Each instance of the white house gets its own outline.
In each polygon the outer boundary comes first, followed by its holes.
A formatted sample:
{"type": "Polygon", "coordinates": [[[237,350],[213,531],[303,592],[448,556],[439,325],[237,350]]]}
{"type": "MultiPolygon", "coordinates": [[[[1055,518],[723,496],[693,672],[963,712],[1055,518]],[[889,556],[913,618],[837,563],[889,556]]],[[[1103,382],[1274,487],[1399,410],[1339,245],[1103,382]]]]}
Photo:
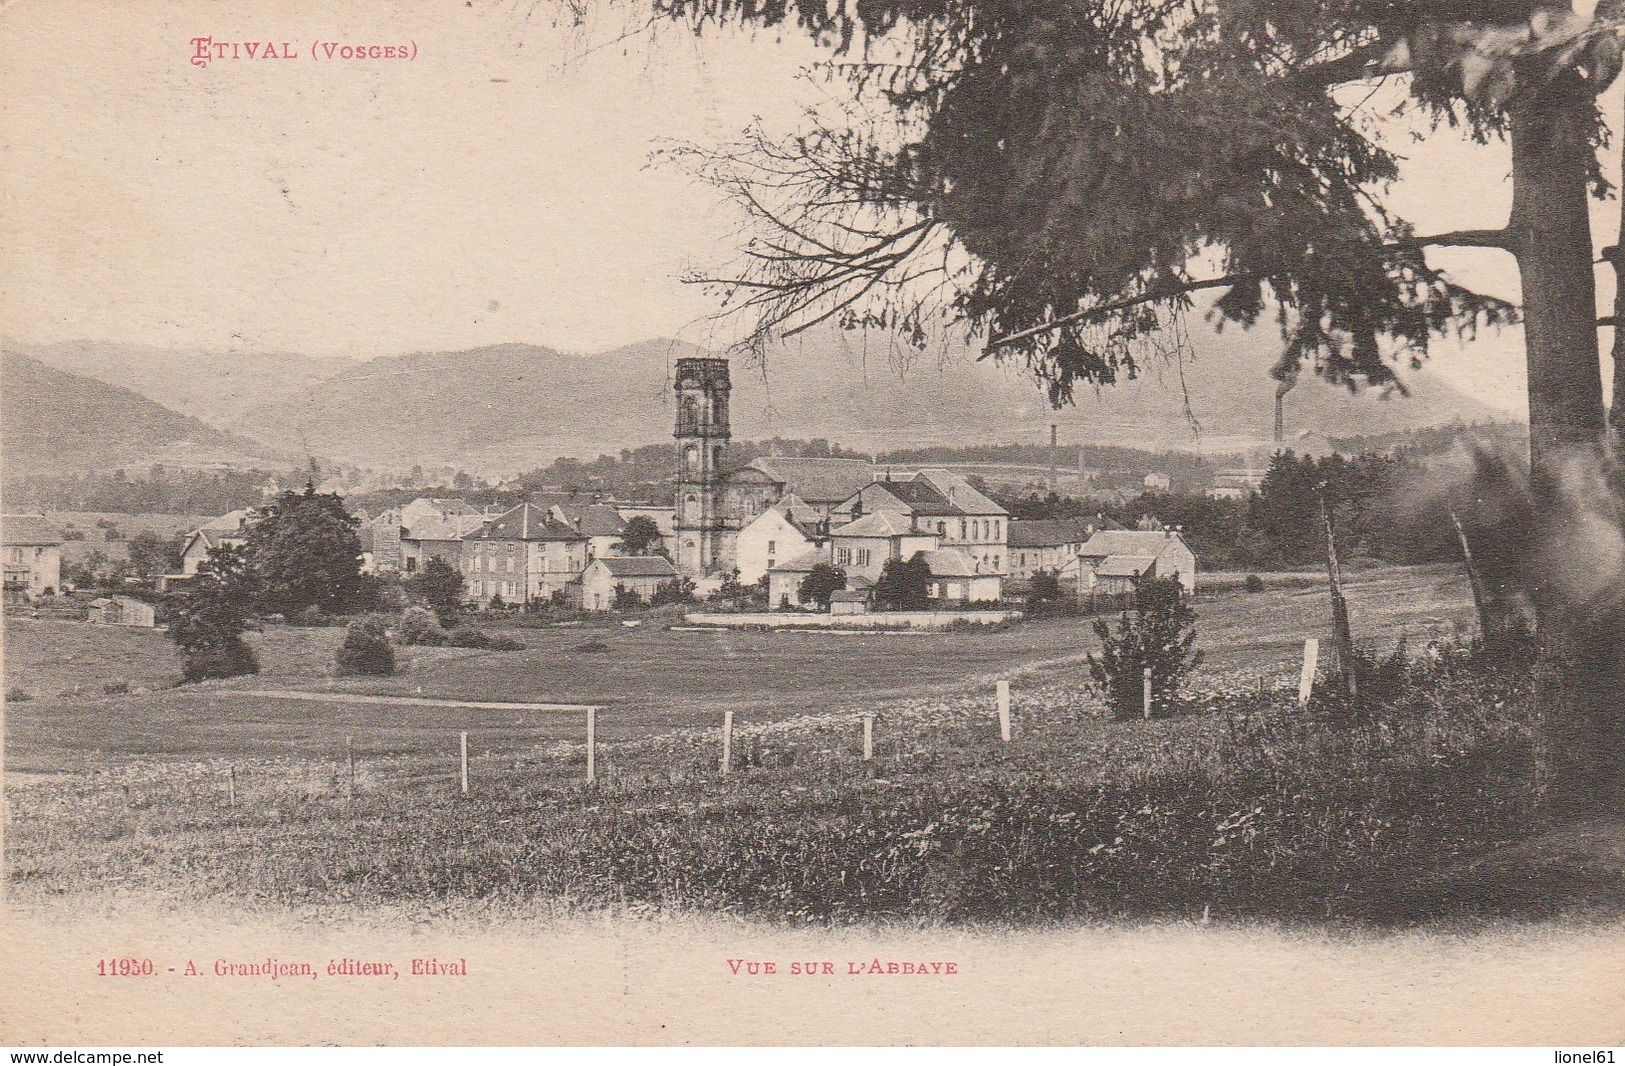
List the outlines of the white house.
{"type": "Polygon", "coordinates": [[[924,552],[923,557],[930,571],[930,582],[926,595],[937,606],[999,601],[1001,595],[1001,577],[997,574],[983,573],[976,562],[959,549],[948,548],[924,552]]]}
{"type": "Polygon", "coordinates": [[[0,518],[0,547],[3,552],[4,601],[9,603],[34,599],[49,592],[53,594],[61,590],[61,538],[47,523],[43,515],[30,514],[26,515],[6,515],[0,518]]]}
{"type": "Polygon", "coordinates": [[[958,475],[939,468],[928,468],[913,472],[888,472],[844,501],[831,513],[831,531],[875,512],[886,512],[905,517],[914,533],[935,534],[938,548],[956,548],[966,553],[984,574],[1007,573],[1009,513],[958,475]]]}
{"type": "Polygon", "coordinates": [[[830,531],[834,564],[846,572],[849,583],[856,587],[877,581],[889,561],[912,559],[917,552],[928,552],[936,550],[940,541],[936,533],[916,532],[910,517],[900,514],[882,511],[869,514],[830,531]]]}
{"type": "Polygon", "coordinates": [[[638,594],[645,602],[649,601],[661,585],[678,580],[678,573],[669,559],[661,556],[624,557],[604,556],[595,559],[587,565],[581,576],[581,605],[583,609],[595,611],[614,609],[617,588],[638,594]]]}
{"type": "Polygon", "coordinates": [[[808,550],[797,556],[774,565],[769,571],[768,605],[770,610],[795,609],[804,606],[800,593],[801,583],[817,565],[833,565],[831,548],[826,544],[808,550]]]}
{"type": "Polygon", "coordinates": [[[738,582],[745,585],[755,584],[778,563],[803,555],[821,542],[817,529],[818,517],[802,504],[797,497],[791,496],[765,511],[741,529],[736,540],[736,566],[739,572],[738,582]]]}
{"type": "Polygon", "coordinates": [[[570,526],[555,521],[544,509],[527,502],[507,511],[464,538],[462,556],[467,599],[484,606],[497,597],[508,605],[522,605],[534,600],[547,600],[567,591],[585,569],[587,537],[570,526]]]}
{"type": "Polygon", "coordinates": [[[1142,576],[1166,577],[1177,574],[1186,593],[1194,591],[1197,583],[1197,558],[1178,530],[1114,530],[1097,532],[1084,546],[1080,554],[1081,566],[1078,577],[1078,592],[1081,597],[1093,594],[1114,595],[1132,592],[1136,581],[1142,576]]]}

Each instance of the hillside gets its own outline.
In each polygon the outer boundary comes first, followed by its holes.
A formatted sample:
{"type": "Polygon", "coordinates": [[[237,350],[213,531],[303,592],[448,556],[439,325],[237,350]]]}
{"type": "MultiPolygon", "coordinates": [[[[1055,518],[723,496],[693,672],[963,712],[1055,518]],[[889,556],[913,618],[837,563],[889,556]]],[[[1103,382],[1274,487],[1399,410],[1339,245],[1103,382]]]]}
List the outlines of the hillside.
{"type": "Polygon", "coordinates": [[[134,391],[80,375],[63,372],[10,350],[0,348],[0,449],[8,476],[164,464],[178,466],[249,462],[269,458],[271,450],[160,405],[134,391]]]}
{"type": "MultiPolygon", "coordinates": [[[[1266,375],[1274,357],[1262,334],[1211,335],[1182,371],[1198,433],[1187,415],[1178,367],[1154,365],[1139,380],[1078,397],[1073,409],[1051,412],[1037,386],[1013,370],[974,361],[964,349],[917,357],[899,370],[881,342],[828,330],[773,355],[764,367],[734,359],[733,430],[737,438],[825,438],[866,450],[923,445],[1045,439],[1053,421],[1065,442],[1231,451],[1268,444],[1272,426],[1274,382],[1266,375]]],[[[249,412],[237,429],[264,439],[297,439],[315,455],[398,469],[418,463],[456,462],[487,470],[524,469],[563,455],[589,456],[666,438],[673,418],[666,383],[674,359],[703,352],[678,340],[656,340],[586,357],[523,344],[378,359],[249,412]]],[[[1288,439],[1304,448],[1338,435],[1385,433],[1444,423],[1507,418],[1424,371],[1406,376],[1412,395],[1383,397],[1373,389],[1354,395],[1306,375],[1287,399],[1288,439]]]]}
{"type": "Polygon", "coordinates": [[[336,375],[357,364],[353,360],[320,358],[288,353],[227,353],[164,349],[121,343],[82,340],[51,344],[30,345],[10,344],[11,350],[63,371],[86,376],[136,391],[159,404],[213,425],[229,427],[240,421],[245,413],[277,398],[336,375]]]}

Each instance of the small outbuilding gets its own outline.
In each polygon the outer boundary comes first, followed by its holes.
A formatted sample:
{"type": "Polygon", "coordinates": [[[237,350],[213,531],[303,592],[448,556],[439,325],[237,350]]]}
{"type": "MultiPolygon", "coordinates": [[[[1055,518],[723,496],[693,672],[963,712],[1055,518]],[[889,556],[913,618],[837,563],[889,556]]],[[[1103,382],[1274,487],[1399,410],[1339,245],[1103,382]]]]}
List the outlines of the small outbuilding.
{"type": "Polygon", "coordinates": [[[153,628],[156,624],[155,610],[152,605],[130,597],[116,596],[95,599],[88,607],[88,621],[92,624],[153,628]]]}
{"type": "Polygon", "coordinates": [[[615,608],[617,589],[636,594],[648,603],[662,585],[678,581],[678,573],[670,560],[662,556],[636,556],[632,557],[600,557],[587,565],[581,576],[581,605],[584,610],[609,610],[615,608]]]}
{"type": "Polygon", "coordinates": [[[843,589],[832,593],[830,599],[830,615],[860,615],[867,614],[869,610],[870,591],[861,589],[843,589]]]}

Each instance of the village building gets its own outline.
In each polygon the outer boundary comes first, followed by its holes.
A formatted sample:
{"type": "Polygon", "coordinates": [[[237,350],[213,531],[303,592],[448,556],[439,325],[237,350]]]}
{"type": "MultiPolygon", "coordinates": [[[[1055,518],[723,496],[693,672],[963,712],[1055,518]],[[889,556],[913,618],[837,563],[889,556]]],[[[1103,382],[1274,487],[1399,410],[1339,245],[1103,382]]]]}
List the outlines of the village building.
{"type": "Polygon", "coordinates": [[[198,573],[199,568],[211,553],[223,547],[239,548],[246,545],[250,530],[263,517],[257,508],[242,508],[227,513],[203,525],[188,535],[182,554],[182,568],[179,577],[190,578],[198,573]]]}
{"type": "Polygon", "coordinates": [[[1081,565],[1077,578],[1077,592],[1082,597],[1097,595],[1122,595],[1131,593],[1142,576],[1163,577],[1177,575],[1187,593],[1195,591],[1197,580],[1197,558],[1179,531],[1171,529],[1155,530],[1111,530],[1097,532],[1084,546],[1080,555],[1081,565]]]}
{"type": "Polygon", "coordinates": [[[567,595],[587,564],[586,553],[588,538],[573,528],[552,518],[545,509],[526,501],[495,518],[464,537],[460,563],[465,579],[465,595],[469,601],[484,607],[500,596],[501,602],[512,605],[551,600],[558,594],[567,595]]]}
{"type": "Polygon", "coordinates": [[[1165,473],[1158,471],[1154,471],[1145,475],[1142,481],[1144,493],[1166,493],[1170,491],[1172,483],[1171,478],[1165,473]]]}
{"type": "Polygon", "coordinates": [[[603,556],[589,562],[580,577],[581,609],[592,611],[609,610],[615,608],[617,592],[635,593],[647,604],[662,586],[679,580],[679,575],[671,561],[661,556],[621,557],[603,556]]]}
{"type": "Polygon", "coordinates": [[[548,504],[548,513],[556,521],[570,526],[587,538],[587,556],[589,560],[614,555],[626,555],[620,542],[627,522],[615,507],[607,503],[571,499],[548,504]]]}
{"type": "Polygon", "coordinates": [[[445,520],[457,517],[477,519],[485,517],[478,508],[459,498],[434,498],[420,497],[399,508],[399,524],[408,529],[414,529],[427,522],[445,520]]]}
{"type": "Polygon", "coordinates": [[[825,519],[794,495],[778,502],[749,523],[739,532],[736,542],[735,557],[739,583],[747,585],[756,584],[779,562],[801,556],[825,540],[820,530],[825,519]]]}
{"type": "Polygon", "coordinates": [[[0,549],[3,553],[3,597],[6,604],[25,602],[61,592],[61,537],[48,523],[44,515],[32,514],[0,516],[0,549]]]}
{"type": "Polygon", "coordinates": [[[837,507],[874,480],[874,466],[864,459],[767,456],[754,459],[726,475],[725,512],[740,527],[787,498],[794,497],[801,508],[827,519],[837,507]]]}
{"type": "Polygon", "coordinates": [[[954,548],[966,553],[980,574],[997,575],[1007,573],[1009,515],[1007,510],[974,488],[962,477],[940,468],[928,468],[915,472],[890,472],[852,495],[831,513],[831,532],[876,511],[905,516],[913,532],[935,534],[939,548],[954,548]]]}
{"type": "Polygon", "coordinates": [[[363,569],[368,572],[399,571],[405,569],[404,556],[402,514],[399,508],[385,510],[373,518],[363,523],[357,532],[362,541],[364,560],[363,569]]]}
{"type": "Polygon", "coordinates": [[[1097,531],[1122,528],[1120,524],[1101,514],[1090,518],[1041,520],[1011,520],[1008,533],[1009,575],[1013,582],[1025,585],[1039,572],[1049,572],[1061,577],[1069,575],[1075,579],[1084,545],[1097,531]]]}
{"type": "Polygon", "coordinates": [[[768,570],[768,604],[770,610],[783,610],[800,609],[808,606],[801,597],[801,583],[819,565],[834,566],[830,545],[824,544],[778,564],[768,570]]]}
{"type": "Polygon", "coordinates": [[[403,573],[412,574],[425,569],[431,560],[438,559],[452,567],[460,569],[465,539],[483,528],[491,518],[476,512],[471,514],[459,513],[424,518],[415,524],[401,527],[398,540],[400,568],[403,573]]]}
{"type": "Polygon", "coordinates": [[[1263,482],[1264,472],[1251,470],[1235,469],[1225,469],[1217,472],[1207,494],[1210,498],[1244,500],[1260,490],[1263,482]]]}
{"type": "Polygon", "coordinates": [[[156,625],[156,612],[152,605],[131,597],[116,596],[97,598],[91,602],[87,611],[87,620],[92,624],[152,628],[156,625]]]}
{"type": "Polygon", "coordinates": [[[926,595],[934,606],[996,602],[1002,597],[1002,584],[1000,575],[982,572],[963,551],[949,548],[924,552],[922,556],[928,567],[930,577],[926,595]]]}
{"type": "MultiPolygon", "coordinates": [[[[877,581],[888,562],[911,559],[919,552],[935,552],[940,540],[935,532],[919,532],[908,516],[881,510],[832,529],[831,540],[834,564],[847,572],[848,588],[867,588],[877,581]]],[[[966,564],[975,573],[975,567],[967,557],[966,564]]]]}

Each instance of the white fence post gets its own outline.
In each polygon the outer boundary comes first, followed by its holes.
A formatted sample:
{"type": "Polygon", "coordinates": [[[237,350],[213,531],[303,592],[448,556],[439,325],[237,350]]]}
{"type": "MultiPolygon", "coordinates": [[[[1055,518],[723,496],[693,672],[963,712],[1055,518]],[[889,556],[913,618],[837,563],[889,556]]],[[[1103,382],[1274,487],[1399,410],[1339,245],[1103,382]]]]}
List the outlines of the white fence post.
{"type": "Polygon", "coordinates": [[[729,774],[731,770],[732,752],[733,712],[729,710],[724,712],[724,718],[722,738],[721,774],[725,776],[729,774]]]}
{"type": "Polygon", "coordinates": [[[1312,687],[1318,664],[1318,638],[1309,638],[1305,640],[1304,651],[1304,659],[1298,693],[1298,700],[1301,707],[1306,707],[1310,699],[1312,687]]]}
{"type": "Polygon", "coordinates": [[[586,712],[586,749],[586,780],[589,785],[595,783],[596,775],[596,707],[587,707],[586,712]]]}
{"type": "Polygon", "coordinates": [[[460,732],[460,775],[461,793],[466,796],[469,792],[469,782],[467,748],[467,731],[460,732]]]}
{"type": "Polygon", "coordinates": [[[1146,720],[1152,719],[1152,706],[1153,672],[1149,666],[1143,669],[1143,715],[1146,720]]]}
{"type": "Polygon", "coordinates": [[[862,715],[863,727],[863,761],[871,761],[873,756],[873,728],[874,716],[871,712],[862,715]]]}
{"type": "Polygon", "coordinates": [[[996,687],[997,709],[999,721],[1001,740],[1007,743],[1011,741],[1011,712],[1010,689],[1008,680],[997,680],[996,687]]]}

